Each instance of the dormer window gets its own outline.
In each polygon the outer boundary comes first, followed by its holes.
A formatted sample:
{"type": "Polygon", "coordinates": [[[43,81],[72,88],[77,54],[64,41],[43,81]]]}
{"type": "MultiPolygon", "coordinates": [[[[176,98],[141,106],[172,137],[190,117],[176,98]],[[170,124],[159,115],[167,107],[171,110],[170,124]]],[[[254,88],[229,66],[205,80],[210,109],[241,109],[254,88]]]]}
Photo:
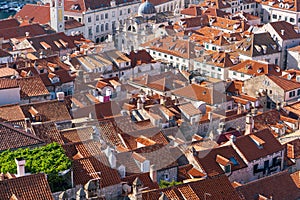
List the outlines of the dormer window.
{"type": "Polygon", "coordinates": [[[255,144],[256,144],[259,149],[262,149],[264,144],[265,144],[265,141],[254,135],[250,135],[250,137],[255,144]]]}
{"type": "Polygon", "coordinates": [[[230,160],[220,155],[217,155],[216,160],[216,161],[224,171],[226,173],[230,173],[231,171],[231,164],[232,164],[230,160]]]}
{"type": "Polygon", "coordinates": [[[284,8],[284,3],[281,2],[279,5],[280,8],[284,8]]]}

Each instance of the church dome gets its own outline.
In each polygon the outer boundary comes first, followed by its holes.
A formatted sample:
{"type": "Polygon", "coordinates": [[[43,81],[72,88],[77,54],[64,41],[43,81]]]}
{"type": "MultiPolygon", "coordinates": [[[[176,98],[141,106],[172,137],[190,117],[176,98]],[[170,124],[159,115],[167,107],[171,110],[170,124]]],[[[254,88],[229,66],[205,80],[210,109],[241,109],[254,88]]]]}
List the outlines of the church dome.
{"type": "Polygon", "coordinates": [[[142,3],[139,7],[138,11],[138,15],[142,16],[145,15],[149,15],[154,14],[156,13],[156,9],[155,9],[154,5],[147,0],[146,1],[142,3]]]}

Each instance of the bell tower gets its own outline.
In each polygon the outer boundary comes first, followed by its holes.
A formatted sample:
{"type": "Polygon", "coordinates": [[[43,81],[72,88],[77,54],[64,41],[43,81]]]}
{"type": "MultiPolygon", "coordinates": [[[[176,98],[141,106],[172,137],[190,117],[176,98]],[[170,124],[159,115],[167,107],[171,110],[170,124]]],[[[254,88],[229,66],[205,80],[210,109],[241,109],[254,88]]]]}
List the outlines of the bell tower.
{"type": "Polygon", "coordinates": [[[50,7],[50,24],[51,28],[52,28],[57,32],[64,32],[65,29],[64,24],[64,0],[51,0],[50,7]]]}

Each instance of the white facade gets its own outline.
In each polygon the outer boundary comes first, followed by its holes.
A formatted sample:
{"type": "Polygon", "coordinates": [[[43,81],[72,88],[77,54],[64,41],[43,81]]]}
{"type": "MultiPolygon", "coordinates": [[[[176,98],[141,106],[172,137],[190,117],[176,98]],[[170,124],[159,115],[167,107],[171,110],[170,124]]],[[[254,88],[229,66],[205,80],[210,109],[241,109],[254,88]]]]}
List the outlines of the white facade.
{"type": "Polygon", "coordinates": [[[295,50],[296,51],[292,50],[287,50],[287,69],[295,69],[300,70],[300,52],[295,50]]]}
{"type": "Polygon", "coordinates": [[[88,10],[85,12],[80,13],[76,12],[65,12],[66,19],[73,18],[85,25],[84,28],[84,37],[92,40],[97,42],[104,41],[108,35],[118,30],[119,26],[123,24],[125,20],[132,15],[135,15],[137,12],[141,1],[135,1],[121,4],[117,5],[115,1],[111,1],[111,7],[100,8],[95,10],[88,10]]]}
{"type": "Polygon", "coordinates": [[[194,61],[194,70],[196,70],[200,71],[200,73],[205,75],[206,76],[223,80],[226,80],[228,77],[228,68],[225,68],[216,66],[209,64],[203,63],[198,61],[194,61]]]}

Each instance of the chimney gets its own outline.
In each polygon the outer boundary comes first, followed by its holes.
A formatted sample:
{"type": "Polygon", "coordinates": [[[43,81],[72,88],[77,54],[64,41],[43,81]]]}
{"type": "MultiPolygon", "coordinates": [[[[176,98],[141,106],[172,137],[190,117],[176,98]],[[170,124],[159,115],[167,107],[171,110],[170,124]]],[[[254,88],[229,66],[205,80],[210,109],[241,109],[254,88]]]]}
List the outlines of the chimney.
{"type": "Polygon", "coordinates": [[[236,140],[236,136],[235,135],[231,135],[229,139],[230,143],[234,143],[236,140]]]}
{"type": "Polygon", "coordinates": [[[242,112],[242,107],[241,103],[238,103],[237,114],[241,114],[242,112]]]}
{"type": "Polygon", "coordinates": [[[257,108],[255,108],[251,110],[251,111],[253,117],[257,116],[257,112],[258,112],[257,108]]]}
{"type": "Polygon", "coordinates": [[[281,35],[284,35],[285,34],[285,30],[281,29],[281,35]]]}
{"type": "Polygon", "coordinates": [[[58,92],[56,93],[57,99],[58,101],[63,102],[65,97],[65,96],[64,92],[58,92]]]}
{"type": "Polygon", "coordinates": [[[111,168],[116,168],[116,159],[115,152],[112,148],[110,151],[111,151],[109,154],[108,158],[111,168]]]}
{"type": "Polygon", "coordinates": [[[150,176],[150,177],[153,182],[157,182],[157,172],[155,168],[155,165],[151,165],[150,168],[150,174],[149,172],[150,176]]]}
{"type": "Polygon", "coordinates": [[[143,103],[140,97],[137,101],[137,109],[139,110],[143,108],[143,103]]]}
{"type": "Polygon", "coordinates": [[[25,32],[25,36],[28,37],[29,37],[30,33],[29,32],[25,32]]]}
{"type": "Polygon", "coordinates": [[[16,158],[15,161],[17,165],[17,177],[21,177],[25,175],[25,160],[22,158],[16,158]]]}
{"type": "Polygon", "coordinates": [[[247,135],[253,132],[254,123],[253,118],[254,117],[250,114],[247,114],[246,119],[245,136],[246,135],[247,135]]]}
{"type": "Polygon", "coordinates": [[[211,121],[212,121],[212,112],[208,112],[208,120],[211,121]]]}
{"type": "Polygon", "coordinates": [[[276,110],[279,111],[280,111],[281,107],[281,106],[280,102],[276,102],[276,110]]]}

